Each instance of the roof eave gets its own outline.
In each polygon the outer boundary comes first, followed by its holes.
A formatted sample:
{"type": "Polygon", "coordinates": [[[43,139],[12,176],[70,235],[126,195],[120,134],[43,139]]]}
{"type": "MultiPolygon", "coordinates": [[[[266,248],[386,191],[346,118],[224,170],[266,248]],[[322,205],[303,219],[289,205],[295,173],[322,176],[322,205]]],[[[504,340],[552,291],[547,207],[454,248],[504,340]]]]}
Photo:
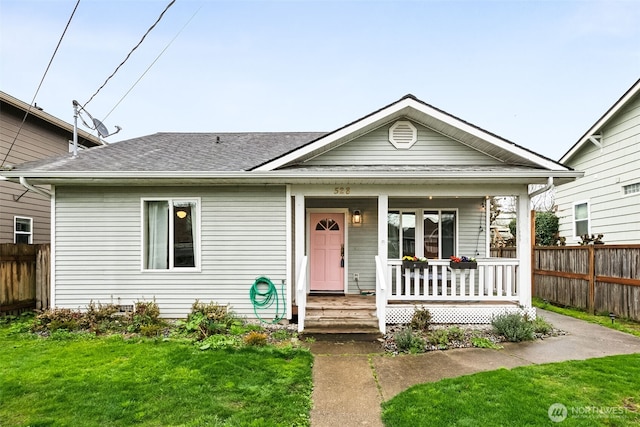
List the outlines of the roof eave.
{"type": "Polygon", "coordinates": [[[565,163],[571,159],[589,140],[592,136],[596,134],[617,114],[619,110],[625,106],[628,101],[640,92],[640,79],[638,79],[622,96],[619,100],[610,107],[599,120],[595,122],[593,126],[588,129],[587,132],[560,158],[560,163],[565,163]]]}
{"type": "Polygon", "coordinates": [[[287,171],[214,172],[204,171],[183,171],[173,174],[162,171],[152,172],[94,172],[88,177],[86,173],[72,172],[46,172],[30,171],[21,173],[17,170],[1,174],[10,180],[16,180],[22,177],[29,179],[32,184],[66,185],[70,184],[79,185],[177,185],[245,184],[249,185],[282,184],[319,184],[344,182],[370,184],[412,184],[429,183],[472,184],[502,184],[506,181],[515,184],[529,184],[544,183],[551,176],[557,185],[572,181],[583,176],[583,172],[569,171],[529,170],[531,171],[493,171],[489,174],[479,171],[467,172],[417,171],[410,174],[400,172],[378,171],[365,173],[350,171],[297,172],[287,171]]]}

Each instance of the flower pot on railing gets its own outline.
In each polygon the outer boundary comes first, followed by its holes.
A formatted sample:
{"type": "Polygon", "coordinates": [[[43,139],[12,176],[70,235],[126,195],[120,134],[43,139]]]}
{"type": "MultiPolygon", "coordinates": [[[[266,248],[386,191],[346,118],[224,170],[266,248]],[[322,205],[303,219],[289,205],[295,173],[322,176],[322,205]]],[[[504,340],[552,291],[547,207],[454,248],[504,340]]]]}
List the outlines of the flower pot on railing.
{"type": "Polygon", "coordinates": [[[477,269],[477,262],[460,262],[450,261],[450,266],[449,264],[450,269],[477,269]]]}
{"type": "Polygon", "coordinates": [[[403,260],[402,263],[403,268],[407,268],[411,269],[420,268],[420,269],[425,268],[428,266],[428,261],[411,261],[403,260]]]}

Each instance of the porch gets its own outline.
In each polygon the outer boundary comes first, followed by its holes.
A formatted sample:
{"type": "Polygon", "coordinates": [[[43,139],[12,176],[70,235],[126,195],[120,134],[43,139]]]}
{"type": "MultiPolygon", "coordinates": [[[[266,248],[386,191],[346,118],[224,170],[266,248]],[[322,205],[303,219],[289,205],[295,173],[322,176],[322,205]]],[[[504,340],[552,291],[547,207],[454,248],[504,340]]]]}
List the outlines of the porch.
{"type": "Polygon", "coordinates": [[[521,289],[518,279],[519,259],[491,258],[477,260],[477,269],[452,269],[448,260],[429,260],[427,267],[404,268],[400,260],[387,260],[386,265],[376,255],[376,290],[374,295],[308,296],[306,281],[307,257],[303,257],[301,271],[296,286],[296,298],[298,305],[298,331],[303,332],[323,332],[358,333],[377,331],[385,333],[387,324],[406,323],[410,322],[416,307],[425,308],[430,311],[433,323],[490,323],[494,315],[515,312],[535,317],[535,309],[528,304],[529,291],[521,289]]]}

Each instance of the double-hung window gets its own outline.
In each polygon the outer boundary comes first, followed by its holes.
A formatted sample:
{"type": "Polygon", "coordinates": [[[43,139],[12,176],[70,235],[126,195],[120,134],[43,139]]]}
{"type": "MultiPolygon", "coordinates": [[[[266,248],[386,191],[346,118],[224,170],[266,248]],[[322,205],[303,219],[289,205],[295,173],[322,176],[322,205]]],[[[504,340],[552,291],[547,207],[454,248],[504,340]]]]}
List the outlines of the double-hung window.
{"type": "Polygon", "coordinates": [[[574,216],[574,236],[579,237],[586,235],[590,233],[589,228],[590,227],[589,220],[589,206],[588,202],[578,202],[574,204],[573,212],[574,216]]]}
{"type": "Polygon", "coordinates": [[[33,218],[15,216],[14,219],[14,243],[19,244],[29,244],[33,243],[33,218]]]}
{"type": "Polygon", "coordinates": [[[388,212],[388,259],[399,259],[405,256],[411,256],[426,257],[432,259],[447,259],[457,253],[457,212],[453,210],[392,210],[388,212]]]}
{"type": "Polygon", "coordinates": [[[143,270],[165,270],[194,269],[199,267],[199,211],[200,199],[147,199],[142,201],[143,209],[143,270]]]}

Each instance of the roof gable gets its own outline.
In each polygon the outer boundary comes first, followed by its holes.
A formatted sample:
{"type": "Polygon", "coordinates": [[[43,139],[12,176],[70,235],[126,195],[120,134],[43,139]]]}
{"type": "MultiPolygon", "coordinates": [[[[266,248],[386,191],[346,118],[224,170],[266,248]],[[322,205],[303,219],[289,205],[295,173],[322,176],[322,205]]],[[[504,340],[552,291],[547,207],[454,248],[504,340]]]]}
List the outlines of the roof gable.
{"type": "Polygon", "coordinates": [[[369,133],[376,129],[389,126],[397,120],[409,120],[497,160],[510,165],[517,165],[554,170],[568,170],[565,166],[517,145],[509,141],[438,109],[418,99],[412,95],[407,95],[397,101],[320,138],[259,166],[255,170],[265,171],[301,165],[308,161],[369,133]]]}
{"type": "Polygon", "coordinates": [[[630,102],[631,102],[636,95],[640,96],[640,79],[638,79],[622,96],[619,100],[610,107],[599,120],[595,122],[575,144],[561,157],[560,162],[563,163],[567,162],[573,158],[585,145],[585,144],[592,143],[591,138],[599,132],[630,102]]]}

